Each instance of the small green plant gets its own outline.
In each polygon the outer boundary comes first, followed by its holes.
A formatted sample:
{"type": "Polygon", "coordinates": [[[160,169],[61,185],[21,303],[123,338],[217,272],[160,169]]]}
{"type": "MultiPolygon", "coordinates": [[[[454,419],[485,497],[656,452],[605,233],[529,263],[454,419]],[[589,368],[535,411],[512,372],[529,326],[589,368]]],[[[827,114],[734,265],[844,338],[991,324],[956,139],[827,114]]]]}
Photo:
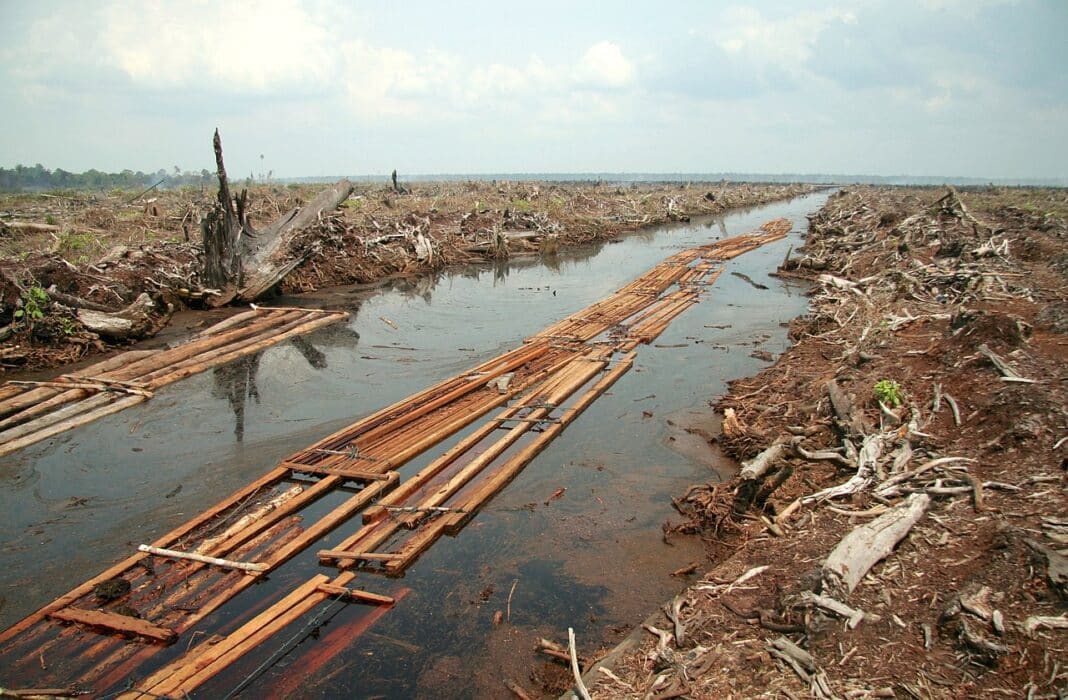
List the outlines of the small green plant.
{"type": "Polygon", "coordinates": [[[14,319],[32,322],[44,318],[45,314],[45,308],[49,301],[48,293],[39,286],[34,285],[22,295],[21,302],[21,307],[16,309],[14,313],[14,319]]]}
{"type": "Polygon", "coordinates": [[[902,405],[903,401],[903,396],[901,388],[897,382],[885,379],[879,381],[874,385],[873,392],[877,400],[891,407],[898,407],[902,405]]]}
{"type": "Polygon", "coordinates": [[[60,320],[62,333],[66,336],[73,336],[77,331],[77,327],[73,320],[69,317],[62,317],[60,320]]]}
{"type": "Polygon", "coordinates": [[[523,213],[527,213],[531,211],[532,207],[531,202],[525,199],[517,199],[512,201],[512,207],[515,211],[523,213]]]}
{"type": "Polygon", "coordinates": [[[45,222],[49,225],[56,225],[57,221],[54,215],[48,214],[45,218],[45,222]]]}
{"type": "Polygon", "coordinates": [[[55,243],[54,250],[64,256],[70,258],[76,263],[84,263],[90,259],[88,252],[91,248],[101,248],[100,244],[91,233],[79,233],[68,230],[60,234],[55,243]]]}

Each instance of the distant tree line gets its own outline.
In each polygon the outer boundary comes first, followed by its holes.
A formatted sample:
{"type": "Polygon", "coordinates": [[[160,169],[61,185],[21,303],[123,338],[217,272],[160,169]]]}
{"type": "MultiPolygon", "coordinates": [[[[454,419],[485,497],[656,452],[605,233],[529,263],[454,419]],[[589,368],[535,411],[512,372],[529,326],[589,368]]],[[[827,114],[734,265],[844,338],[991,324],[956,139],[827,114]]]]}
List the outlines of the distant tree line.
{"type": "Polygon", "coordinates": [[[148,188],[158,183],[165,188],[187,185],[210,185],[214,180],[214,174],[205,169],[198,173],[180,170],[177,166],[170,172],[163,169],[148,173],[140,171],[124,170],[118,173],[107,173],[92,169],[82,173],[72,173],[59,168],[51,170],[37,164],[31,167],[19,164],[10,169],[0,167],[0,191],[10,192],[67,189],[81,189],[96,190],[148,188]]]}

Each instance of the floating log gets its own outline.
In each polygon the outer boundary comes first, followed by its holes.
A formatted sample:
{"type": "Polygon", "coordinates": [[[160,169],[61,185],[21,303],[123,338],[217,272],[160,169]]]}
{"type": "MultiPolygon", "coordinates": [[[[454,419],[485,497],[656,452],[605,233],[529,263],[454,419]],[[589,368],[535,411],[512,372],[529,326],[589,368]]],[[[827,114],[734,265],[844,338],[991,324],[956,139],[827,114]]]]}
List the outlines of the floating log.
{"type": "Polygon", "coordinates": [[[8,383],[0,392],[0,456],[119,411],[150,398],[154,390],[176,381],[346,318],[349,314],[342,312],[271,310],[244,312],[213,326],[210,333],[203,332],[188,342],[166,350],[127,353],[86,368],[78,375],[64,375],[55,381],[31,386],[8,383]]]}

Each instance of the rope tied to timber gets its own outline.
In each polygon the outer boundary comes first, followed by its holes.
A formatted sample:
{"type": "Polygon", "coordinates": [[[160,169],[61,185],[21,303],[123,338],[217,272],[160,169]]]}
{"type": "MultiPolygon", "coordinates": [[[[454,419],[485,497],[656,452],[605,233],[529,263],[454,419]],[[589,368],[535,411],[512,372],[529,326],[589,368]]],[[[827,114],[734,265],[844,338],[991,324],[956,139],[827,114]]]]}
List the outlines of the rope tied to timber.
{"type": "Polygon", "coordinates": [[[338,594],[316,615],[296,633],[280,645],[273,654],[253,670],[221,699],[228,700],[236,696],[261,675],[280,661],[302,642],[311,635],[330,619],[325,617],[329,614],[331,618],[345,606],[345,594],[338,594]]]}

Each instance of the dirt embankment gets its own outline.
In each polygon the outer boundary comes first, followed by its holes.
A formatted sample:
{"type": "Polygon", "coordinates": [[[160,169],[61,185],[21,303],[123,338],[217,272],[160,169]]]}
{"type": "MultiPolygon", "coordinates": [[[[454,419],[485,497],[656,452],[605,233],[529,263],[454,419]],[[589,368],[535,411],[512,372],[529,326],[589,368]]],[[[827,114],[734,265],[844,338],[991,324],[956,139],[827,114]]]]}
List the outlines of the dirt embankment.
{"type": "MultiPolygon", "coordinates": [[[[405,189],[363,185],[333,214],[322,217],[296,240],[293,248],[312,249],[311,255],[280,284],[281,291],[292,294],[340,284],[373,283],[395,274],[414,274],[458,263],[477,262],[524,254],[551,254],[560,247],[615,236],[627,231],[797,196],[812,190],[812,186],[711,183],[648,185],[468,182],[419,184],[405,189]]],[[[213,191],[185,189],[167,192],[95,194],[59,193],[0,196],[0,371],[58,366],[122,342],[88,330],[74,308],[87,308],[114,312],[131,306],[143,293],[156,304],[141,333],[150,334],[167,323],[168,309],[184,305],[196,307],[203,292],[200,221],[216,195],[213,191]]],[[[321,187],[254,185],[249,193],[250,221],[259,229],[312,198],[321,187]]]]}
{"type": "Polygon", "coordinates": [[[608,673],[594,672],[593,698],[727,698],[784,697],[889,698],[1064,697],[1068,690],[1068,474],[1068,192],[1027,190],[954,191],[859,188],[840,192],[813,218],[805,246],[779,273],[815,278],[811,313],[792,324],[795,346],[756,377],[735,382],[719,407],[725,414],[721,446],[742,461],[748,479],[695,486],[675,503],[685,518],[675,529],[698,533],[708,544],[711,569],[670,605],[673,620],[664,619],[608,673]]]}

